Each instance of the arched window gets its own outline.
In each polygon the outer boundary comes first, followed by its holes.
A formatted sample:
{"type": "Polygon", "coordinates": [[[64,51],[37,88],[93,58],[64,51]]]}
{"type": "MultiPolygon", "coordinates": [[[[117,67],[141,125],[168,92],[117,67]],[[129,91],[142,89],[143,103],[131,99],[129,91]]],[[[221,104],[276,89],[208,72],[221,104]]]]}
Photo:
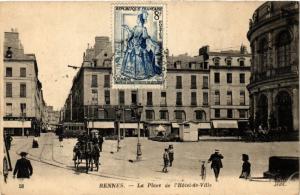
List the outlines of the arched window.
{"type": "Polygon", "coordinates": [[[206,115],[205,111],[201,110],[196,110],[195,113],[195,119],[198,120],[202,121],[206,121],[206,115]]]}
{"type": "Polygon", "coordinates": [[[290,63],[290,47],[291,37],[288,31],[282,31],[278,36],[276,40],[277,44],[276,46],[277,52],[276,51],[277,57],[277,67],[281,67],[290,66],[289,61],[290,63]]]}
{"type": "Polygon", "coordinates": [[[263,39],[259,42],[259,48],[258,52],[259,56],[259,62],[260,70],[261,72],[265,72],[266,71],[267,63],[267,57],[268,47],[268,43],[266,39],[265,38],[263,39]]]}

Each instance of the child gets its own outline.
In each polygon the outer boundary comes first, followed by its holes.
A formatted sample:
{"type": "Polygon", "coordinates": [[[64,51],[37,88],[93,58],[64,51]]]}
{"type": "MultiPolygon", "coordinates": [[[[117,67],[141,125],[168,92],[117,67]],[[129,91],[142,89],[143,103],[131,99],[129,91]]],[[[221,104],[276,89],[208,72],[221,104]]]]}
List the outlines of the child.
{"type": "Polygon", "coordinates": [[[168,172],[167,167],[168,167],[169,159],[168,149],[166,148],[165,147],[165,151],[163,155],[164,164],[164,168],[163,168],[162,172],[167,173],[168,172]]]}
{"type": "Polygon", "coordinates": [[[200,173],[202,180],[204,180],[206,179],[206,172],[205,161],[200,161],[202,162],[201,167],[201,175],[200,173]]]}

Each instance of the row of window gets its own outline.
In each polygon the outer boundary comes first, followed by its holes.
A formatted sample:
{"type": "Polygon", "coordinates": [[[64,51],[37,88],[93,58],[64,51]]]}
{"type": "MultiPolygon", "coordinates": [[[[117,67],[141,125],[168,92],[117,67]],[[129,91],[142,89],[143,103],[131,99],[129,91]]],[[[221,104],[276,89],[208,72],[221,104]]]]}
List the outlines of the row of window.
{"type": "MultiPolygon", "coordinates": [[[[194,118],[197,120],[205,121],[206,119],[206,115],[205,111],[201,110],[198,110],[194,112],[194,118]]],[[[175,110],[174,113],[174,119],[177,120],[185,120],[186,116],[184,111],[180,110],[175,110]]],[[[169,120],[169,114],[168,110],[159,110],[160,120],[169,120]]],[[[146,120],[155,120],[155,111],[153,110],[146,110],[145,112],[146,116],[146,120]]]]}
{"type": "MultiPolygon", "coordinates": [[[[91,87],[98,87],[98,79],[97,75],[92,75],[91,87]]],[[[109,88],[110,86],[110,75],[104,75],[104,86],[105,88],[109,88]]]]}
{"type": "MultiPolygon", "coordinates": [[[[220,83],[220,74],[219,72],[215,72],[214,75],[214,83],[220,83]]],[[[239,80],[240,84],[244,84],[245,82],[245,75],[244,73],[240,73],[239,76],[239,80]]],[[[226,76],[227,83],[230,84],[232,83],[232,73],[227,73],[226,76]]]]}
{"type": "MultiPolygon", "coordinates": [[[[197,89],[197,76],[195,75],[191,75],[191,89],[197,89]]],[[[176,89],[182,89],[182,76],[176,76],[176,89]]],[[[110,86],[110,75],[104,75],[104,86],[105,88],[109,88],[110,86]]],[[[92,78],[91,87],[98,87],[98,82],[97,75],[92,75],[92,78]]],[[[220,74],[219,72],[215,72],[214,75],[214,82],[216,83],[220,83],[220,74]]],[[[208,76],[203,76],[203,88],[206,89],[208,88],[208,76]]],[[[244,73],[240,73],[239,76],[239,80],[241,84],[244,84],[245,82],[245,75],[244,73]]],[[[232,83],[232,73],[226,73],[227,83],[232,83]]]]}
{"type": "MultiPolygon", "coordinates": [[[[160,105],[163,106],[167,106],[167,96],[166,92],[161,92],[160,105]]],[[[98,105],[98,92],[95,88],[92,91],[92,101],[94,105],[98,105]]],[[[221,98],[220,91],[215,89],[214,100],[215,105],[220,105],[220,100],[221,98]]],[[[125,105],[125,91],[120,90],[122,91],[119,91],[119,99],[118,103],[121,105],[125,105]]],[[[152,92],[147,92],[147,98],[146,105],[149,106],[153,106],[153,96],[152,92]]],[[[132,91],[131,94],[131,103],[133,104],[137,104],[138,102],[138,98],[137,91],[132,91]]],[[[191,106],[197,106],[197,92],[191,92],[191,106]]],[[[240,105],[244,105],[246,104],[245,95],[245,91],[241,89],[240,94],[239,103],[240,105]]],[[[176,92],[176,105],[178,106],[182,106],[182,92],[176,92]]],[[[104,98],[105,104],[109,105],[110,103],[110,91],[105,89],[104,94],[104,98]]],[[[231,105],[233,104],[232,95],[232,91],[227,91],[227,105],[231,105]]],[[[203,92],[203,105],[208,105],[208,92],[203,92]]]]}
{"type": "MultiPolygon", "coordinates": [[[[207,70],[208,68],[208,63],[206,62],[202,63],[190,62],[188,64],[188,68],[191,69],[202,69],[207,70]]],[[[175,63],[174,61],[173,67],[177,69],[185,68],[185,66],[182,66],[182,62],[180,61],[176,61],[175,63]]]]}
{"type": "MultiPolygon", "coordinates": [[[[191,75],[191,89],[197,89],[197,76],[195,75],[191,75]]],[[[176,76],[176,89],[182,89],[182,76],[176,76]]],[[[202,88],[207,89],[208,87],[208,76],[204,76],[202,77],[203,81],[203,85],[202,88]]]]}
{"type": "MultiPolygon", "coordinates": [[[[220,58],[218,57],[214,57],[216,58],[213,58],[214,65],[216,66],[220,66],[220,58]]],[[[225,58],[225,60],[224,60],[227,66],[231,66],[232,64],[232,59],[230,58],[225,58]]],[[[238,62],[240,67],[244,67],[245,65],[245,64],[244,60],[239,58],[240,59],[237,59],[238,62]]]]}
{"type": "MultiPolygon", "coordinates": [[[[6,77],[12,77],[13,76],[12,71],[13,73],[12,68],[13,67],[6,67],[6,77]]],[[[26,77],[26,68],[25,67],[21,67],[20,70],[20,77],[26,77]]]]}
{"type": "MultiPolygon", "coordinates": [[[[12,107],[12,103],[6,103],[6,108],[5,112],[6,111],[5,115],[8,116],[12,116],[12,109],[13,111],[12,107]]],[[[22,116],[26,117],[26,103],[20,103],[20,116],[22,116]]]]}
{"type": "MultiPolygon", "coordinates": [[[[27,94],[26,91],[26,83],[20,83],[20,91],[19,93],[21,98],[25,98],[27,94]]],[[[12,97],[12,92],[13,86],[11,82],[7,82],[6,85],[6,97],[12,97]]]]}
{"type": "MultiPolygon", "coordinates": [[[[93,105],[97,105],[98,103],[98,93],[97,89],[92,89],[92,103],[93,105]]],[[[153,106],[153,96],[152,92],[147,92],[146,106],[153,106]]],[[[167,96],[166,92],[161,92],[160,103],[161,106],[167,106],[167,96]]],[[[118,101],[119,105],[124,105],[125,103],[125,91],[121,90],[120,92],[119,90],[119,99],[118,101]]],[[[131,91],[131,103],[133,104],[137,104],[138,102],[138,96],[137,91],[131,91]]],[[[191,92],[191,106],[197,106],[197,92],[191,92]]],[[[105,104],[109,105],[110,103],[110,92],[109,90],[105,90],[104,93],[104,100],[105,104]]],[[[176,95],[176,105],[178,106],[182,106],[182,92],[177,92],[176,95]]],[[[208,92],[203,92],[203,105],[208,105],[208,92]]]]}
{"type": "MultiPolygon", "coordinates": [[[[195,75],[191,75],[191,89],[197,89],[197,76],[195,75]]],[[[182,76],[176,76],[176,89],[182,89],[182,76]]],[[[91,87],[98,87],[98,79],[97,75],[92,75],[91,87]]],[[[104,86],[105,88],[109,88],[110,86],[110,75],[104,75],[104,86]]],[[[207,89],[208,87],[208,76],[203,76],[203,88],[207,89]]]]}
{"type": "MultiPolygon", "coordinates": [[[[215,90],[215,96],[214,100],[216,101],[214,101],[215,105],[220,105],[220,92],[219,90],[215,90]]],[[[227,105],[231,105],[233,104],[232,101],[233,103],[232,98],[232,91],[227,91],[227,105]]],[[[245,92],[246,91],[242,90],[240,92],[240,105],[245,105],[245,92]]]]}
{"type": "MultiPolygon", "coordinates": [[[[292,38],[289,32],[287,31],[282,31],[277,37],[275,43],[276,41],[275,47],[276,51],[276,55],[277,67],[283,67],[290,66],[291,54],[291,44],[292,38]]],[[[268,61],[269,56],[269,52],[272,48],[273,47],[269,47],[269,42],[267,38],[264,38],[260,40],[258,44],[258,48],[255,48],[255,45],[252,45],[252,52],[254,55],[256,50],[259,61],[259,64],[261,68],[262,72],[266,71],[269,62],[268,61]]]]}
{"type": "MultiPolygon", "coordinates": [[[[242,109],[238,110],[239,114],[239,118],[248,118],[247,114],[247,110],[245,109],[242,109]]],[[[217,118],[221,118],[221,109],[214,109],[214,117],[217,118]]],[[[225,117],[229,118],[233,118],[233,109],[227,109],[227,116],[225,117]]],[[[222,117],[224,117],[223,115],[222,117]]]]}

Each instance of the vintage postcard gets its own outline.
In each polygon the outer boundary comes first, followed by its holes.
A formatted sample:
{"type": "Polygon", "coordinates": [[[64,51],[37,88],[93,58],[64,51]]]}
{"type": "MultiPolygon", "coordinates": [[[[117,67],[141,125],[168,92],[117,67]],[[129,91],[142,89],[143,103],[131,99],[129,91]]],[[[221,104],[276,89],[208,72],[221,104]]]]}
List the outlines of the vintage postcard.
{"type": "Polygon", "coordinates": [[[169,1],[97,1],[73,2],[69,1],[41,2],[0,2],[0,81],[0,195],[85,195],[114,194],[185,195],[192,194],[215,195],[299,195],[299,1],[169,1]]]}

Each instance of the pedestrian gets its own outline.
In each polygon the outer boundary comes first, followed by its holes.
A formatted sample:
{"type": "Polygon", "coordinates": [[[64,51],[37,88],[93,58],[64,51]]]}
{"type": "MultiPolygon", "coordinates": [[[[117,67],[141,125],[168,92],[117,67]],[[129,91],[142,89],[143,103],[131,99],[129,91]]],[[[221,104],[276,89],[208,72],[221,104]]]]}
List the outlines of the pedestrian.
{"type": "Polygon", "coordinates": [[[60,147],[63,147],[63,134],[60,134],[59,137],[60,147]]]}
{"type": "Polygon", "coordinates": [[[242,154],[243,165],[242,166],[242,170],[241,174],[239,178],[243,178],[248,179],[250,178],[251,168],[251,163],[249,163],[249,156],[246,154],[242,154]]]}
{"type": "Polygon", "coordinates": [[[26,133],[27,139],[29,135],[29,130],[27,128],[26,133]]]}
{"type": "Polygon", "coordinates": [[[102,147],[104,140],[104,138],[100,135],[98,140],[100,152],[102,152],[102,147]]]}
{"type": "Polygon", "coordinates": [[[21,158],[18,160],[17,160],[14,171],[13,172],[13,179],[17,173],[17,178],[27,178],[29,179],[33,172],[32,166],[29,160],[27,159],[26,158],[27,153],[25,152],[21,152],[20,154],[21,158]]]}
{"type": "Polygon", "coordinates": [[[169,156],[169,160],[170,164],[169,162],[170,167],[172,167],[172,163],[174,159],[174,154],[173,145],[169,145],[168,152],[169,156]]]}
{"type": "Polygon", "coordinates": [[[38,141],[38,137],[35,136],[33,139],[32,148],[38,148],[39,146],[38,141]]]}
{"type": "Polygon", "coordinates": [[[12,140],[13,140],[12,136],[10,134],[6,134],[5,139],[7,150],[10,150],[12,140]]]}
{"type": "Polygon", "coordinates": [[[9,170],[8,162],[6,157],[4,157],[3,160],[3,170],[4,182],[7,183],[7,181],[9,170]]]}
{"type": "Polygon", "coordinates": [[[205,161],[201,161],[202,165],[201,163],[201,168],[200,175],[203,181],[204,180],[206,179],[206,172],[205,161]]]}
{"type": "Polygon", "coordinates": [[[165,147],[165,151],[163,155],[164,165],[162,172],[167,173],[168,172],[167,167],[168,167],[169,159],[168,149],[166,148],[165,147]]]}
{"type": "Polygon", "coordinates": [[[220,173],[220,169],[223,168],[222,161],[220,160],[224,158],[220,153],[219,155],[219,151],[220,150],[216,149],[214,154],[211,154],[210,159],[209,157],[208,163],[212,162],[211,163],[211,169],[213,169],[216,181],[218,181],[219,173],[220,173]]]}

